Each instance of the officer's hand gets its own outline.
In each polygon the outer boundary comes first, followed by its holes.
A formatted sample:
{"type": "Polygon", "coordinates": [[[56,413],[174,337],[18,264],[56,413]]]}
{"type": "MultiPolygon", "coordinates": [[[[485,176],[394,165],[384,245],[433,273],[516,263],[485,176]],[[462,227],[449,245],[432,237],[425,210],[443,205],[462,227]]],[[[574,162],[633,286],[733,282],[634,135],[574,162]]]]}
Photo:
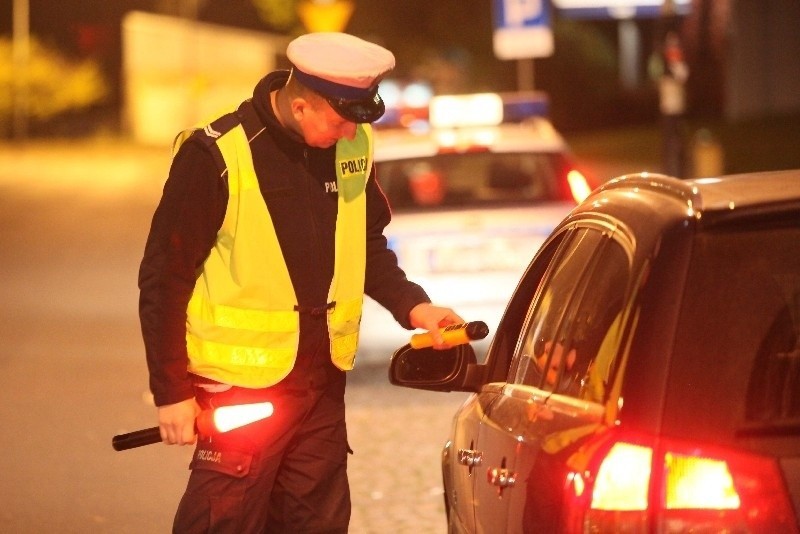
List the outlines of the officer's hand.
{"type": "Polygon", "coordinates": [[[430,303],[421,303],[414,307],[409,313],[409,319],[412,326],[416,328],[421,328],[429,331],[433,340],[433,347],[436,349],[446,349],[452,347],[445,342],[439,329],[452,324],[465,323],[464,319],[459,316],[456,312],[449,308],[436,306],[430,303]]]}
{"type": "Polygon", "coordinates": [[[195,419],[201,410],[194,397],[183,401],[177,403],[158,407],[158,418],[161,438],[164,443],[183,445],[192,444],[196,442],[195,419]]]}

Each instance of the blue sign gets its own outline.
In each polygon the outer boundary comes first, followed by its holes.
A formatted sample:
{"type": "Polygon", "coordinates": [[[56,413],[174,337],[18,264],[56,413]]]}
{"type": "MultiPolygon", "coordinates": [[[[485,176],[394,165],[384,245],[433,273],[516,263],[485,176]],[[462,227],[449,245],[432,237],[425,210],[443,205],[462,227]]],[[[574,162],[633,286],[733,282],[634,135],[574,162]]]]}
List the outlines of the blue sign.
{"type": "Polygon", "coordinates": [[[550,25],[550,18],[548,8],[548,0],[493,0],[493,11],[494,33],[493,40],[495,55],[501,59],[513,59],[550,56],[553,52],[553,37],[550,25]]]}

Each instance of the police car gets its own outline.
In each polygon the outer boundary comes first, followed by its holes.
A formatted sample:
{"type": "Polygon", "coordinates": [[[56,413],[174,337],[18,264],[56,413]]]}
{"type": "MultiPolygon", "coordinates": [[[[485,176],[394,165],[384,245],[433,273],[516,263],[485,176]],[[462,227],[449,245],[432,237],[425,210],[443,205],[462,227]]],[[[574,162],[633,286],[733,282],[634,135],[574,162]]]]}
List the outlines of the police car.
{"type": "MultiPolygon", "coordinates": [[[[386,230],[387,239],[409,278],[423,286],[435,303],[452,307],[466,320],[484,320],[493,331],[531,256],[568,212],[594,187],[576,168],[566,143],[547,118],[547,98],[541,94],[485,94],[432,97],[427,106],[387,107],[387,114],[375,127],[375,156],[378,180],[391,205],[392,221],[386,230]]],[[[387,311],[367,297],[364,307],[359,358],[386,358],[399,346],[407,343],[411,333],[399,326],[387,311]]],[[[485,350],[487,341],[475,344],[477,351],[485,350]]]]}

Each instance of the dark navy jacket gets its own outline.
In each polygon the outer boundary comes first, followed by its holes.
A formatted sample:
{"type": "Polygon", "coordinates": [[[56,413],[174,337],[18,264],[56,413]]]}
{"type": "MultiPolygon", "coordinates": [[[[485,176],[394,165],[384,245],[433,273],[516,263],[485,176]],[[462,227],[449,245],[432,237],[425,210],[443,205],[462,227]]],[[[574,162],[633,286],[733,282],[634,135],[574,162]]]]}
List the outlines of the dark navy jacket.
{"type": "MultiPolygon", "coordinates": [[[[212,130],[197,130],[180,148],[173,161],[161,200],[155,212],[139,272],[140,318],[150,377],[150,386],[158,406],[179,402],[193,396],[192,379],[188,373],[185,337],[187,304],[204,261],[211,249],[225,215],[228,197],[225,177],[221,175],[219,152],[214,145],[214,132],[231,128],[240,119],[248,136],[261,191],[269,209],[301,309],[324,307],[333,271],[334,237],[337,208],[336,178],[334,165],[335,147],[324,149],[311,147],[280,125],[271,108],[269,93],[285,84],[289,72],[279,71],[268,75],[257,84],[253,98],[242,103],[236,113],[212,122],[212,130]]],[[[374,168],[367,187],[367,261],[364,292],[389,310],[402,326],[409,328],[408,313],[416,305],[430,300],[422,288],[408,280],[398,265],[396,255],[388,248],[383,232],[391,217],[387,201],[376,181],[374,168]]],[[[331,365],[325,314],[301,313],[299,352],[295,368],[278,387],[302,389],[344,379],[343,373],[331,365]]]]}

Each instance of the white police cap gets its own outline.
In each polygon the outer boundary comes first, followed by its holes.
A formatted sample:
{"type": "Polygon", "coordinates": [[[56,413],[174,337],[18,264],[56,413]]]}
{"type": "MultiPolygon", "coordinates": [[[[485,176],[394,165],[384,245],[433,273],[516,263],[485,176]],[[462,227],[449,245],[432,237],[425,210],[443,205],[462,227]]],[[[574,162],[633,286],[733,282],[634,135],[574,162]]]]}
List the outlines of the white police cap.
{"type": "Polygon", "coordinates": [[[385,105],[377,91],[379,82],[395,65],[394,55],[387,49],[349,34],[334,32],[319,32],[302,35],[288,44],[286,54],[293,67],[293,74],[299,82],[322,95],[343,118],[358,123],[373,122],[382,116],[385,110],[385,105]]]}

